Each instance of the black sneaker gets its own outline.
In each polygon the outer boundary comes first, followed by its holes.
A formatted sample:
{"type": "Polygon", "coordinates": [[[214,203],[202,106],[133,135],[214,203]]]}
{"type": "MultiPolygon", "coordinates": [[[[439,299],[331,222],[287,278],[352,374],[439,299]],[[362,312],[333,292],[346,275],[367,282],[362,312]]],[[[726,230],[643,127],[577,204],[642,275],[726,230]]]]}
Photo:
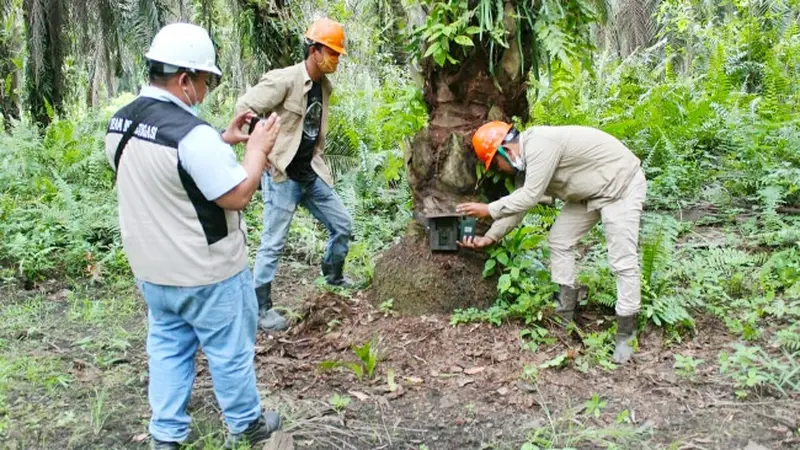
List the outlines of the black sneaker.
{"type": "Polygon", "coordinates": [[[235,434],[229,434],[224,444],[224,449],[231,449],[240,446],[245,443],[251,446],[255,444],[261,443],[269,439],[272,433],[280,429],[281,425],[281,420],[279,415],[274,412],[267,412],[258,419],[249,425],[247,429],[243,432],[235,434]]]}
{"type": "Polygon", "coordinates": [[[178,450],[182,447],[180,443],[174,442],[160,441],[152,437],[151,444],[151,450],[178,450]]]}

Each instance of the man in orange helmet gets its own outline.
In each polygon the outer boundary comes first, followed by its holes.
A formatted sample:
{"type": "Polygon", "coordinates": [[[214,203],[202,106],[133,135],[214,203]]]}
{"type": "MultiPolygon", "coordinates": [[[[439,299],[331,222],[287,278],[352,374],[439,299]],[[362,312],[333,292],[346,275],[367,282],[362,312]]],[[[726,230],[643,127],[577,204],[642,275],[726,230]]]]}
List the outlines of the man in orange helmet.
{"type": "Polygon", "coordinates": [[[254,267],[255,290],[259,303],[259,329],[271,331],[282,331],[288,327],[287,321],[272,308],[271,286],[295,210],[299,204],[309,210],[315,218],[322,222],[330,234],[327,250],[323,258],[322,271],[329,285],[350,286],[342,273],[351,237],[352,219],[339,197],[332,188],[332,175],[323,158],[328,119],[328,108],[332,87],[326,76],[336,71],[340,55],[346,55],[344,26],[325,17],[314,22],[305,34],[305,60],[293,66],[269,71],[237,101],[236,112],[250,110],[261,116],[274,112],[278,114],[282,126],[273,150],[269,157],[269,169],[263,173],[261,184],[265,210],[261,242],[254,267]]]}
{"type": "Polygon", "coordinates": [[[574,248],[580,238],[602,218],[608,245],[609,263],[617,278],[617,332],[614,358],[619,363],[627,362],[633,354],[631,343],[635,335],[637,314],[640,308],[640,272],[637,247],[639,226],[646,194],[647,183],[638,158],[620,141],[603,131],[584,126],[535,126],[520,134],[511,124],[495,121],[481,126],[475,133],[472,140],[475,153],[488,169],[492,167],[507,174],[524,173],[524,185],[510,194],[490,204],[468,203],[458,205],[457,211],[475,217],[490,217],[495,220],[486,235],[467,239],[461,245],[471,248],[481,248],[495,243],[520,223],[529,209],[535,206],[545,194],[563,200],[565,204],[548,237],[551,259],[552,280],[560,285],[557,313],[567,321],[573,320],[578,300],[574,248]]]}

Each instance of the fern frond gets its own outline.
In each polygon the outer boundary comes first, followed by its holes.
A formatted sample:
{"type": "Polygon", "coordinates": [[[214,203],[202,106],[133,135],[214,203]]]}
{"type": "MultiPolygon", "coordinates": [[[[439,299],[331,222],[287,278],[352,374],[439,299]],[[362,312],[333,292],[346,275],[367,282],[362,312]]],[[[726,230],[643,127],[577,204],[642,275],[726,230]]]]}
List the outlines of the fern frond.
{"type": "Polygon", "coordinates": [[[761,265],[767,261],[767,254],[752,254],[733,248],[713,248],[703,257],[703,263],[708,269],[718,271],[724,273],[728,272],[732,269],[740,267],[761,265]]]}
{"type": "Polygon", "coordinates": [[[779,345],[791,352],[796,352],[800,351],[800,326],[796,323],[788,328],[780,330],[776,333],[776,340],[779,345]]]}

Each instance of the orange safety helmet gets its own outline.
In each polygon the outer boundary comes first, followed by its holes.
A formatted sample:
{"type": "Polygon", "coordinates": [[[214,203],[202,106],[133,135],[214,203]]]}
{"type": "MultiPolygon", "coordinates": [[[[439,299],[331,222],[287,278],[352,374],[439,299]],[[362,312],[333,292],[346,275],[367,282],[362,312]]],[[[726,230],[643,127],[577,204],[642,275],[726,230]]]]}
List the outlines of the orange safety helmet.
{"type": "Polygon", "coordinates": [[[494,157],[497,152],[498,148],[512,127],[512,124],[507,123],[500,121],[492,121],[481,126],[474,134],[472,138],[472,143],[476,154],[479,159],[484,162],[486,169],[488,170],[494,157]]]}
{"type": "Polygon", "coordinates": [[[344,28],[342,24],[327,18],[321,18],[314,22],[308,29],[305,35],[308,39],[326,46],[338,53],[342,55],[346,55],[345,46],[345,37],[344,28]]]}

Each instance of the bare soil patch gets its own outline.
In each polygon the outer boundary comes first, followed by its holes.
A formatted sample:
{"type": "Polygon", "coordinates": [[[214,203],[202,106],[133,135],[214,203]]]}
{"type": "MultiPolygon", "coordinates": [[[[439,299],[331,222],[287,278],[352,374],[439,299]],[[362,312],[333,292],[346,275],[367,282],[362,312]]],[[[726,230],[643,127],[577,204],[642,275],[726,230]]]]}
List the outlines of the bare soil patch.
{"type": "MultiPolygon", "coordinates": [[[[582,351],[580,343],[556,328],[551,330],[561,341],[535,353],[521,347],[520,324],[449,326],[448,316],[397,317],[380,312],[359,293],[352,300],[327,293],[313,298],[304,305],[307,320],[281,336],[260,335],[257,359],[260,377],[277,395],[292,395],[299,399],[328,399],[334,392],[353,398],[343,417],[384,426],[371,440],[353,429],[353,448],[410,448],[421,443],[437,449],[492,448],[484,445],[519,447],[531,429],[547,427],[571,411],[580,413],[583,404],[595,395],[607,403],[601,415],[586,420],[598,428],[615,426],[616,416],[627,409],[631,422],[645,437],[620,448],[663,448],[676,441],[686,448],[743,449],[751,440],[772,449],[795,448],[800,442],[791,432],[796,429],[800,403],[798,397],[747,402],[735,401],[730,381],[719,376],[716,361],[718,351],[736,340],[714,318],[700,318],[697,335],[676,346],[667,346],[659,329],[647,330],[640,339],[641,349],[634,364],[609,372],[594,367],[584,374],[572,368],[542,370],[535,386],[520,378],[525,365],[537,366],[566,350],[576,356],[582,351]],[[349,370],[320,371],[320,365],[326,361],[358,362],[351,348],[373,339],[382,357],[374,380],[360,380],[349,370]],[[708,361],[692,380],[678,376],[673,369],[674,352],[708,361]],[[391,370],[397,388],[390,391],[388,376],[391,370]],[[333,328],[328,325],[335,320],[341,324],[333,328]]],[[[592,326],[608,327],[610,318],[590,312],[592,326]]],[[[577,448],[604,448],[585,442],[577,448]]],[[[297,429],[298,437],[303,441],[303,430],[297,429]]]]}
{"type": "MultiPolygon", "coordinates": [[[[581,341],[557,328],[549,330],[558,340],[535,351],[522,347],[521,323],[507,323],[500,327],[483,324],[451,326],[447,315],[402,316],[381,311],[371,303],[367,292],[356,292],[349,297],[317,290],[313,285],[316,269],[284,271],[274,285],[279,301],[295,310],[296,323],[287,333],[258,336],[256,364],[265,407],[279,409],[286,418],[286,432],[294,438],[295,448],[334,449],[441,449],[517,449],[535,432],[560,445],[583,449],[606,448],[611,441],[621,449],[695,448],[700,449],[799,449],[800,397],[754,397],[745,401],[736,400],[731,381],[719,374],[718,353],[737,340],[714,318],[698,317],[696,334],[675,345],[666,342],[660,329],[648,328],[640,338],[640,349],[634,363],[609,372],[593,366],[584,374],[572,366],[540,370],[536,383],[521,376],[526,366],[536,367],[565,352],[574,359],[584,352],[581,341]],[[325,361],[359,362],[352,348],[372,341],[380,356],[375,377],[359,379],[347,368],[321,370],[325,361]],[[678,375],[673,368],[675,353],[705,360],[692,380],[678,375]],[[329,400],[334,393],[352,400],[342,411],[335,410],[329,400]],[[583,406],[594,397],[605,404],[597,414],[583,406]]],[[[3,321],[9,326],[0,333],[0,355],[8,371],[3,373],[5,405],[0,414],[4,449],[146,448],[148,419],[144,305],[133,288],[69,288],[55,284],[53,292],[4,291],[3,321]]],[[[219,449],[224,431],[205,360],[199,352],[195,387],[190,409],[193,419],[193,448],[219,449]]],[[[613,319],[602,310],[585,311],[580,325],[587,330],[606,329],[613,319]]]]}

